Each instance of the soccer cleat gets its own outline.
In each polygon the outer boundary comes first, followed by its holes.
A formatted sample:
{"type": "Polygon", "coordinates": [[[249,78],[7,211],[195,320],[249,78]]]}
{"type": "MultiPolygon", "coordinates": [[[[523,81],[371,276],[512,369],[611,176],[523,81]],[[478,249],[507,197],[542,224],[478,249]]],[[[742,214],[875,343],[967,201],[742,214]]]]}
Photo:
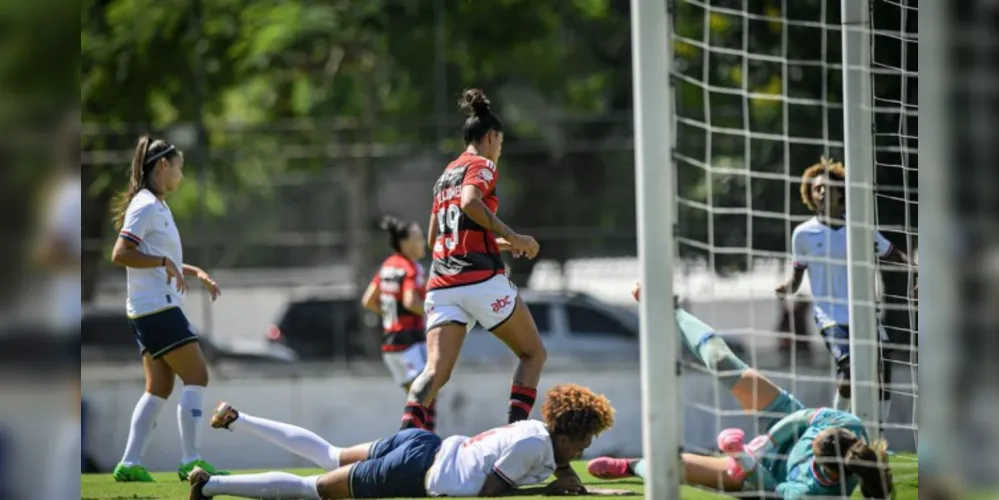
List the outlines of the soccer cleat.
{"type": "Polygon", "coordinates": [[[211,474],[201,467],[195,467],[188,476],[187,479],[191,487],[190,489],[189,500],[207,500],[213,497],[204,496],[203,489],[210,478],[211,474]]]}
{"type": "Polygon", "coordinates": [[[601,479],[619,479],[633,476],[633,474],[629,469],[629,460],[624,458],[599,457],[590,461],[587,466],[587,472],[592,476],[601,479]]]}
{"type": "Polygon", "coordinates": [[[210,423],[210,427],[218,429],[227,429],[233,422],[239,418],[239,412],[228,403],[222,400],[213,411],[213,414],[210,423]]]}
{"type": "Polygon", "coordinates": [[[717,441],[720,450],[729,456],[729,466],[726,473],[732,478],[738,481],[744,479],[746,472],[738,460],[749,453],[744,444],[745,434],[741,429],[730,428],[722,431],[719,435],[717,441]]]}
{"type": "Polygon", "coordinates": [[[727,454],[745,453],[745,448],[744,441],[745,437],[745,433],[740,429],[731,428],[722,431],[719,435],[717,440],[719,449],[727,454]]]}
{"type": "Polygon", "coordinates": [[[178,476],[181,481],[187,481],[189,477],[195,469],[201,469],[210,475],[229,475],[229,471],[222,471],[218,470],[211,464],[201,459],[200,459],[181,465],[178,469],[178,476]]]}
{"type": "Polygon", "coordinates": [[[155,482],[154,478],[151,475],[146,468],[140,465],[131,465],[131,466],[119,463],[115,468],[113,472],[113,477],[116,482],[155,482]]]}

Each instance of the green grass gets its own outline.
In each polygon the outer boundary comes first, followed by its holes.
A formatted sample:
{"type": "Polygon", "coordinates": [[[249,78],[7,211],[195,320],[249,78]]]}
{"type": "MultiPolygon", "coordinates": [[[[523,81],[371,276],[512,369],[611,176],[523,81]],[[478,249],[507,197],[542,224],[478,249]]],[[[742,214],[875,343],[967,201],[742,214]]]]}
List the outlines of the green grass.
{"type": "MultiPolygon", "coordinates": [[[[179,481],[175,472],[154,474],[158,483],[115,483],[110,474],[93,474],[83,475],[81,479],[82,500],[119,500],[186,499],[189,491],[187,484],[179,481]]],[[[918,480],[917,463],[914,455],[899,455],[892,460],[897,496],[897,500],[918,500],[918,480]]],[[[644,488],[639,480],[633,479],[614,481],[602,481],[589,476],[585,471],[585,462],[576,462],[574,467],[587,485],[606,488],[625,489],[643,493],[644,488]]],[[[684,487],[682,494],[683,500],[709,500],[727,497],[694,488],[684,487]]],[[[311,475],[321,473],[319,469],[297,469],[287,471],[302,475],[311,475]]],[[[575,498],[602,498],[595,496],[581,496],[575,498]]],[[[245,473],[258,471],[240,471],[245,473]]],[[[539,496],[525,498],[543,498],[539,496]]],[[[855,496],[859,497],[859,490],[855,496]]]]}

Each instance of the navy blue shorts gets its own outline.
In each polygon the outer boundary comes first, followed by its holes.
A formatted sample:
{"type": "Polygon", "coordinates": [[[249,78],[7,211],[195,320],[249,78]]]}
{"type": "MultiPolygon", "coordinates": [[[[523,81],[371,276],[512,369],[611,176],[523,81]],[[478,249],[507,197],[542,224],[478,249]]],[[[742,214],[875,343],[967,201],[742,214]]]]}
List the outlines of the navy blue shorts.
{"type": "MultiPolygon", "coordinates": [[[[844,362],[849,359],[850,355],[850,325],[836,324],[821,321],[822,318],[816,317],[816,321],[817,327],[828,349],[832,355],[836,363],[844,362]]],[[[887,340],[887,336],[883,326],[879,323],[877,326],[878,330],[878,351],[881,355],[883,350],[882,343],[887,340]]]]}
{"type": "Polygon", "coordinates": [[[355,464],[349,473],[349,484],[350,498],[424,498],[428,496],[425,487],[425,478],[441,445],[441,438],[432,432],[421,429],[404,429],[389,437],[374,442],[369,450],[368,459],[355,464]]]}
{"type": "MultiPolygon", "coordinates": [[[[841,381],[849,381],[850,366],[849,325],[836,324],[820,329],[820,333],[834,359],[841,381]]],[[[881,382],[887,385],[891,384],[892,378],[891,362],[886,353],[883,344],[885,337],[883,327],[879,324],[879,334],[878,339],[879,347],[877,351],[881,382]]],[[[882,390],[882,399],[890,399],[889,391],[882,390]]]]}
{"type": "Polygon", "coordinates": [[[156,313],[134,318],[129,318],[129,322],[140,348],[140,353],[148,353],[155,359],[160,357],[179,347],[192,342],[196,342],[198,338],[183,312],[179,307],[173,307],[156,313]]]}
{"type": "Polygon", "coordinates": [[[849,359],[850,352],[849,337],[849,325],[835,324],[824,328],[820,328],[820,334],[833,357],[834,361],[838,364],[849,359]]]}

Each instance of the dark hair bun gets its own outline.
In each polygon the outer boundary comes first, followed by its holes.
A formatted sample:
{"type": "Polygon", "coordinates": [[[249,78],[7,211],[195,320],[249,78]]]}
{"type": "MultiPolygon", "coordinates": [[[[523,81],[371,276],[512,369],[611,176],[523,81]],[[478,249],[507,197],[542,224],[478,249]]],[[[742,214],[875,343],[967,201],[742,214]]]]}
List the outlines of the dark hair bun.
{"type": "Polygon", "coordinates": [[[397,231],[404,225],[400,220],[395,217],[388,215],[384,215],[379,223],[379,229],[386,231],[397,231]]]}
{"type": "Polygon", "coordinates": [[[483,91],[479,89],[468,89],[463,92],[462,98],[459,102],[459,106],[464,112],[470,116],[486,116],[491,114],[490,106],[490,102],[483,91]]]}

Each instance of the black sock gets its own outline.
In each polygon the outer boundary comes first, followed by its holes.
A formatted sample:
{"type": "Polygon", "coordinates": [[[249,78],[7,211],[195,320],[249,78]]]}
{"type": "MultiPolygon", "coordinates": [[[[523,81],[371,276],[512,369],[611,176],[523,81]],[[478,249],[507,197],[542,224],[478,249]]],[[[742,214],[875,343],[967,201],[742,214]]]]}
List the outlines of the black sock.
{"type": "Polygon", "coordinates": [[[424,428],[429,431],[436,432],[436,406],[434,401],[426,408],[426,420],[424,428]]]}
{"type": "Polygon", "coordinates": [[[405,407],[400,429],[407,429],[416,428],[420,429],[425,428],[427,419],[427,413],[426,408],[419,404],[414,402],[408,402],[405,407]]]}
{"type": "Polygon", "coordinates": [[[536,399],[537,391],[535,388],[513,385],[511,389],[511,394],[508,418],[508,423],[512,423],[528,419],[536,399]]]}

